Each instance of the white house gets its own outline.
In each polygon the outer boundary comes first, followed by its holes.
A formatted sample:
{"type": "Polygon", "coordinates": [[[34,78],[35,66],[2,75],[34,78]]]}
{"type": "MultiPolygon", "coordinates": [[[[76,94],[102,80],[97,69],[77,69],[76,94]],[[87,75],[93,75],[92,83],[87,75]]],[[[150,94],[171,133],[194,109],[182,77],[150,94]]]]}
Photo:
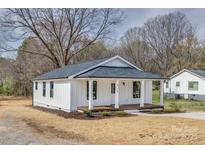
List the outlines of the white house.
{"type": "Polygon", "coordinates": [[[186,99],[192,99],[201,100],[205,100],[205,71],[201,70],[191,70],[183,69],[183,70],[170,77],[170,80],[165,82],[164,87],[164,91],[165,95],[167,95],[171,97],[182,97],[186,99]]]}
{"type": "Polygon", "coordinates": [[[161,82],[161,93],[160,105],[163,106],[163,92],[164,78],[157,74],[143,71],[137,67],[126,60],[119,56],[115,56],[113,57],[107,58],[84,62],[82,63],[70,65],[60,68],[39,76],[33,79],[33,106],[41,106],[50,108],[59,109],[69,112],[76,111],[79,107],[86,106],[91,110],[97,106],[104,106],[111,105],[116,108],[118,108],[123,105],[129,104],[133,105],[137,104],[141,107],[144,107],[145,104],[152,104],[152,82],[157,80],[161,82]]]}

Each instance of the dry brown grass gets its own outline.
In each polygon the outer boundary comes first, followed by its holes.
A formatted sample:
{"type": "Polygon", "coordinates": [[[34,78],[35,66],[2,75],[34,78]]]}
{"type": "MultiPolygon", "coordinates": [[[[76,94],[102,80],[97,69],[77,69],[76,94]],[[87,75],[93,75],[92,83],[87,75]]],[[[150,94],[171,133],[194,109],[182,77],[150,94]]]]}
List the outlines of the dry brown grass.
{"type": "MultiPolygon", "coordinates": [[[[22,120],[26,120],[31,127],[36,127],[37,131],[39,128],[39,133],[42,133],[52,129],[52,134],[58,135],[62,137],[67,135],[67,139],[68,137],[81,139],[88,144],[205,144],[205,121],[195,120],[191,119],[168,117],[148,117],[144,116],[118,117],[111,118],[98,120],[89,120],[67,119],[52,113],[39,111],[28,106],[32,104],[30,99],[19,99],[17,100],[6,100],[0,102],[0,108],[2,108],[6,111],[17,113],[15,118],[19,118],[22,120]],[[48,127],[39,127],[43,125],[48,127]]],[[[1,113],[0,113],[0,118],[5,118],[1,113]]]]}

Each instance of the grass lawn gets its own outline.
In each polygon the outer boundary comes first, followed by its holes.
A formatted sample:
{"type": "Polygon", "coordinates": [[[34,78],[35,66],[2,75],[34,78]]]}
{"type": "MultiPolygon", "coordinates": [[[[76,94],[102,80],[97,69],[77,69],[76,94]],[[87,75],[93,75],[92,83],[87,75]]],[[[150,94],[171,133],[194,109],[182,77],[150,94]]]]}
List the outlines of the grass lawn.
{"type": "MultiPolygon", "coordinates": [[[[177,106],[180,110],[193,111],[204,111],[205,113],[205,101],[190,100],[182,99],[170,99],[166,98],[165,97],[164,102],[165,109],[170,108],[171,103],[173,106],[173,104],[177,106]]],[[[158,90],[154,90],[153,93],[153,103],[158,104],[159,104],[160,96],[159,97],[159,92],[158,90]]]]}

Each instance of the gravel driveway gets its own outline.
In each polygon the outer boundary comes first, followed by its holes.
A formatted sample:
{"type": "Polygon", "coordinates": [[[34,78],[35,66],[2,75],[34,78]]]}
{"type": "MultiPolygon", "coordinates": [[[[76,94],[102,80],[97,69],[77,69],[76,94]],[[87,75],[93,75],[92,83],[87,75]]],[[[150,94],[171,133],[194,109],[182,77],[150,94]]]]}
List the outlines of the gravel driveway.
{"type": "MultiPolygon", "coordinates": [[[[0,145],[14,145],[18,144],[22,145],[33,144],[83,144],[83,143],[78,141],[66,139],[60,137],[52,132],[48,135],[50,129],[51,128],[47,129],[47,133],[46,135],[42,135],[45,133],[40,133],[38,129],[35,129],[35,127],[30,126],[28,122],[21,119],[16,118],[16,115],[19,114],[15,112],[11,112],[5,108],[1,108],[0,111],[0,145]]],[[[47,127],[45,126],[40,126],[43,127],[47,127]]]]}
{"type": "Polygon", "coordinates": [[[200,120],[205,120],[205,112],[193,112],[177,113],[171,113],[159,114],[153,113],[155,114],[150,113],[146,113],[140,112],[137,110],[131,110],[126,112],[139,115],[148,116],[159,116],[163,117],[161,116],[177,117],[188,118],[200,120]]]}

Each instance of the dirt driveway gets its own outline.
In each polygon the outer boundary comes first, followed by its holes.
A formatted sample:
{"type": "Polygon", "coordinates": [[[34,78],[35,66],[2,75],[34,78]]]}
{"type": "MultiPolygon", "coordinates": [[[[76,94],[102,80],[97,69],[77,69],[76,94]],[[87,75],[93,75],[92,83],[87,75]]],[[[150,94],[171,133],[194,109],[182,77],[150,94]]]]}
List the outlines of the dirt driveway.
{"type": "MultiPolygon", "coordinates": [[[[0,144],[8,145],[9,144],[15,145],[18,144],[43,144],[83,144],[82,142],[74,141],[75,140],[65,139],[60,137],[55,134],[49,134],[51,132],[47,132],[47,135],[43,134],[39,128],[35,129],[35,128],[30,126],[28,121],[17,119],[14,117],[16,113],[12,114],[6,111],[0,110],[7,118],[2,119],[0,122],[0,144]]],[[[41,129],[45,129],[48,127],[46,126],[39,126],[41,127],[46,127],[41,129]]]]}
{"type": "Polygon", "coordinates": [[[31,120],[29,120],[29,117],[21,117],[19,116],[21,111],[16,108],[17,107],[21,108],[20,107],[30,108],[30,99],[23,100],[21,99],[17,99],[19,100],[1,101],[0,104],[0,144],[3,145],[14,145],[18,144],[22,145],[33,144],[85,144],[85,142],[80,140],[76,135],[75,139],[72,134],[68,134],[67,132],[60,131],[51,126],[49,126],[46,124],[36,124],[31,120]]]}
{"type": "Polygon", "coordinates": [[[0,144],[205,144],[205,121],[191,119],[171,117],[152,117],[142,116],[120,117],[109,118],[97,120],[86,120],[70,118],[65,118],[52,113],[41,111],[31,107],[31,99],[26,99],[5,100],[0,102],[0,144]]]}

